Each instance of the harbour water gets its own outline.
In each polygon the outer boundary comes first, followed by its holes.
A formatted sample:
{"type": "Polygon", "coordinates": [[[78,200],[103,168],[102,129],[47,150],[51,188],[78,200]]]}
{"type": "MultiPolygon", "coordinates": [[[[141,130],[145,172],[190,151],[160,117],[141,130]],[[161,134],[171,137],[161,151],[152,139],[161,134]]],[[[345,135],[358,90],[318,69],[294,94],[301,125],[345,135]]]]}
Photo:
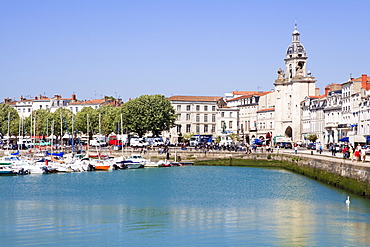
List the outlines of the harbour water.
{"type": "Polygon", "coordinates": [[[370,200],[359,197],[285,170],[238,167],[206,167],[190,166],[188,167],[156,168],[102,172],[86,172],[78,173],[0,177],[0,234],[2,246],[370,246],[370,200]],[[348,194],[351,200],[350,206],[344,203],[348,194]]]}

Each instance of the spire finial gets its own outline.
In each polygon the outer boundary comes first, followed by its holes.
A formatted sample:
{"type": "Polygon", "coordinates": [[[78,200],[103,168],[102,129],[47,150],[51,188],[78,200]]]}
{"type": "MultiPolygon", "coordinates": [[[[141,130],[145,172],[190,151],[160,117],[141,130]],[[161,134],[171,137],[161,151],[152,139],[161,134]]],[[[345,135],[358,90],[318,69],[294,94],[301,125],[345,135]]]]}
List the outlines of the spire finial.
{"type": "Polygon", "coordinates": [[[297,30],[297,20],[295,20],[295,30],[297,30]]]}

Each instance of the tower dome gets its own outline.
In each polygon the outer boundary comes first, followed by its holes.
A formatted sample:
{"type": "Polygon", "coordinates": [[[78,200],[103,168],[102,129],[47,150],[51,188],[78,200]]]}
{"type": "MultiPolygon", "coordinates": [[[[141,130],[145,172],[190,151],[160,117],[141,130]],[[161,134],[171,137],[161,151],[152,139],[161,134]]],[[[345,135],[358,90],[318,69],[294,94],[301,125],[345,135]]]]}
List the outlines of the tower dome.
{"type": "Polygon", "coordinates": [[[291,56],[293,54],[297,54],[295,55],[301,54],[298,56],[305,56],[306,54],[304,46],[300,43],[300,34],[297,28],[297,24],[295,24],[295,28],[292,34],[292,43],[288,46],[287,51],[287,56],[291,56]]]}

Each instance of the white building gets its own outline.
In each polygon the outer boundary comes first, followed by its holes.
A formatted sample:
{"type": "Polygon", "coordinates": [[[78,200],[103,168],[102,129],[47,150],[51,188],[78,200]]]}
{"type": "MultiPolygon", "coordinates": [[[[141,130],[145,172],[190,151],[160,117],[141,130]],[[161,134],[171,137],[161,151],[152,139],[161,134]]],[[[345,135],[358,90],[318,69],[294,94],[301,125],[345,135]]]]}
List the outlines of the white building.
{"type": "Polygon", "coordinates": [[[66,107],[69,104],[76,101],[76,96],[74,93],[71,98],[63,98],[59,95],[55,95],[55,96],[51,98],[41,95],[37,96],[32,99],[27,99],[21,96],[19,101],[15,101],[11,106],[15,108],[17,111],[20,117],[23,118],[30,116],[32,112],[41,109],[47,110],[51,112],[55,112],[58,108],[66,107]]]}
{"type": "Polygon", "coordinates": [[[300,34],[296,27],[292,34],[292,42],[288,47],[285,60],[286,71],[286,75],[282,69],[278,69],[278,79],[274,82],[276,99],[275,106],[275,119],[274,136],[284,136],[294,141],[299,141],[302,137],[301,128],[302,130],[301,121],[301,108],[300,103],[306,96],[315,95],[315,78],[311,76],[310,72],[306,73],[307,67],[306,61],[307,59],[306,52],[304,47],[300,42],[300,34]]]}
{"type": "MultiPolygon", "coordinates": [[[[183,136],[192,134],[197,135],[213,135],[215,138],[217,135],[217,129],[221,129],[217,125],[217,117],[220,108],[224,107],[226,104],[222,97],[214,96],[172,96],[167,99],[169,99],[177,114],[176,127],[170,129],[168,136],[172,143],[181,141],[183,136]]],[[[164,135],[168,135],[165,132],[164,135]]]]}
{"type": "Polygon", "coordinates": [[[76,101],[65,106],[65,108],[70,110],[73,114],[75,114],[80,111],[85,107],[90,107],[96,110],[106,105],[120,106],[122,103],[123,102],[119,99],[114,99],[106,96],[102,99],[97,99],[80,101],[76,101]]]}

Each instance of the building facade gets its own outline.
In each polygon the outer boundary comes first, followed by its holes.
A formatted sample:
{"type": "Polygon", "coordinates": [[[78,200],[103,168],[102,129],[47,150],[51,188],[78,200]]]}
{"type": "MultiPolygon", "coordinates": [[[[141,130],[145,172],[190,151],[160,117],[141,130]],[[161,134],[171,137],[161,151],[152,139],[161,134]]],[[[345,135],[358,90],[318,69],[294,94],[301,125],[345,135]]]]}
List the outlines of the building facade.
{"type": "Polygon", "coordinates": [[[315,78],[311,76],[311,72],[307,72],[307,58],[305,49],[300,40],[300,34],[295,25],[295,29],[292,34],[292,42],[288,47],[286,54],[285,63],[285,69],[286,73],[281,69],[278,70],[278,77],[274,82],[276,99],[275,104],[275,121],[274,136],[284,136],[293,141],[301,140],[302,133],[301,132],[302,127],[301,124],[301,110],[300,103],[306,96],[315,95],[315,78]]]}
{"type": "Polygon", "coordinates": [[[165,137],[170,138],[171,143],[181,142],[185,135],[216,135],[217,130],[221,127],[217,126],[218,122],[218,117],[219,109],[226,106],[226,104],[222,97],[204,96],[172,96],[167,99],[169,99],[177,114],[176,127],[170,129],[169,133],[164,133],[164,135],[169,135],[165,137]]]}

